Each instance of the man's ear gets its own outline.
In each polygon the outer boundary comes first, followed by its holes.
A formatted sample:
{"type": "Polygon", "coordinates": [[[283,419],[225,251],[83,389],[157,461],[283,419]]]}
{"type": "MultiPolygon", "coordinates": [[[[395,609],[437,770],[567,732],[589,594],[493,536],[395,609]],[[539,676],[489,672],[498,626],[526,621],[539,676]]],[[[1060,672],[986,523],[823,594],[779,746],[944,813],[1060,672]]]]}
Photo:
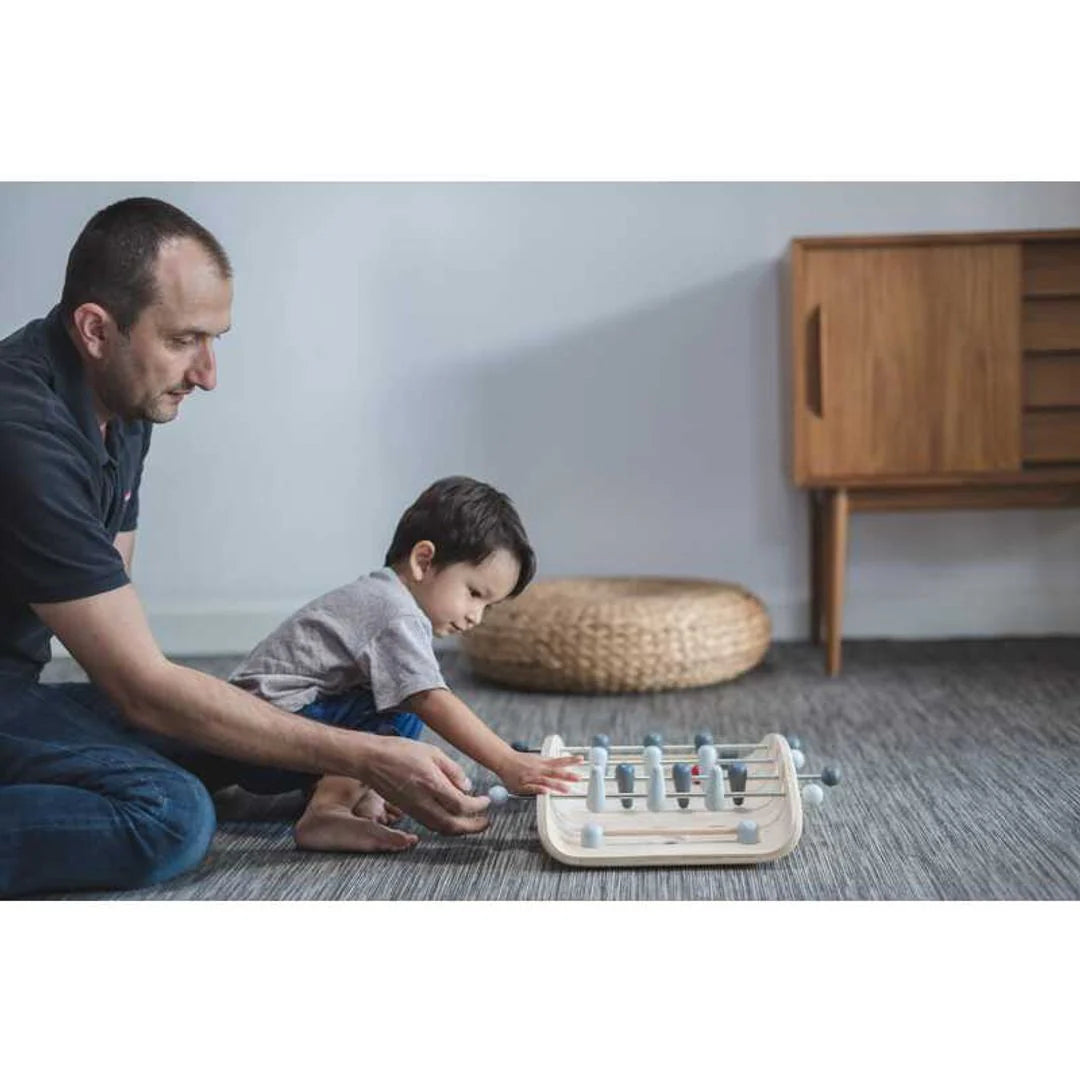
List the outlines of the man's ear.
{"type": "Polygon", "coordinates": [[[418,582],[424,579],[432,569],[436,550],[432,542],[425,540],[416,543],[411,550],[409,557],[409,570],[413,580],[418,582]]]}
{"type": "Polygon", "coordinates": [[[75,309],[72,318],[76,340],[82,352],[99,361],[103,359],[105,355],[109,336],[116,331],[115,323],[108,311],[98,304],[87,302],[75,309]]]}

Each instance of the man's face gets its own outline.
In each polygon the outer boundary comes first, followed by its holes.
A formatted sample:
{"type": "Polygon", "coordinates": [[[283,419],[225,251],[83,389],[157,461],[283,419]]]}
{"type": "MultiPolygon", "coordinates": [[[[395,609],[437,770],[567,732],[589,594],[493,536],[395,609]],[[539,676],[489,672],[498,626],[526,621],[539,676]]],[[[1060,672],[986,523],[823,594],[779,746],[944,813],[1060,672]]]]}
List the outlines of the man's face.
{"type": "Polygon", "coordinates": [[[111,322],[106,329],[104,347],[93,373],[94,390],[105,412],[127,419],[143,419],[162,424],[176,418],[182,400],[196,387],[211,391],[216,385],[215,339],[230,328],[232,290],[231,281],[221,275],[215,262],[199,243],[189,238],[179,238],[163,243],[155,263],[156,299],[141,312],[125,336],[111,322]]]}

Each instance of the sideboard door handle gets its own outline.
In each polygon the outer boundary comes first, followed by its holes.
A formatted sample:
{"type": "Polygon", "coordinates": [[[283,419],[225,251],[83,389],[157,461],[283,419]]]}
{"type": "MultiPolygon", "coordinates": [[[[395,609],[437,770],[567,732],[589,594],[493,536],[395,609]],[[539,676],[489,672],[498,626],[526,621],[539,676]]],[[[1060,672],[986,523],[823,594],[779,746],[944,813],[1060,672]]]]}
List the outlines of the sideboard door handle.
{"type": "Polygon", "coordinates": [[[825,315],[823,305],[818,305],[810,316],[808,329],[807,372],[806,386],[808,407],[818,417],[824,419],[826,398],[825,315]]]}

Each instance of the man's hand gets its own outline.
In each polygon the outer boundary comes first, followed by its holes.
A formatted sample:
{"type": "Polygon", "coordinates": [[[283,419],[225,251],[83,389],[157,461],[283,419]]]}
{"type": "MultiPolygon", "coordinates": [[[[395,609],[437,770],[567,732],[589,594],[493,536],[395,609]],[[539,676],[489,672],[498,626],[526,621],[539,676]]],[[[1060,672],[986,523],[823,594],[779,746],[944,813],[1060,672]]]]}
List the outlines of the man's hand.
{"type": "Polygon", "coordinates": [[[436,747],[409,739],[379,735],[356,768],[357,774],[385,799],[403,810],[416,820],[443,834],[476,833],[488,828],[489,820],[481,815],[491,801],[485,796],[478,797],[465,794],[471,786],[462,768],[436,747]]]}
{"type": "Polygon", "coordinates": [[[570,766],[582,763],[583,757],[571,755],[558,758],[543,758],[536,754],[515,751],[509,763],[499,769],[499,776],[512,794],[541,794],[545,792],[567,793],[570,789],[569,785],[582,779],[570,766]]]}

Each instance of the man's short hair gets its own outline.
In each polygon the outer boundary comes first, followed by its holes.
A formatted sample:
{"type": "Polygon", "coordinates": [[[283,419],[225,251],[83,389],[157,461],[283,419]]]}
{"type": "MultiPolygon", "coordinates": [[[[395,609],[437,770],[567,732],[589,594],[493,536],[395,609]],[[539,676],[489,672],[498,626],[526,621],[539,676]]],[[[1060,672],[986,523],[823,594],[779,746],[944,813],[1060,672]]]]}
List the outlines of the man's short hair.
{"type": "Polygon", "coordinates": [[[385,559],[385,566],[393,566],[407,559],[414,546],[426,539],[435,545],[434,567],[442,567],[463,562],[478,565],[500,548],[508,550],[517,560],[520,568],[518,580],[510,596],[520,595],[536,573],[536,559],[519,516],[509,497],[487,484],[464,476],[451,476],[435,482],[406,510],[397,527],[385,559]]]}
{"type": "Polygon", "coordinates": [[[145,308],[156,299],[155,262],[161,245],[168,240],[184,237],[197,241],[213,259],[223,278],[232,278],[232,269],[224,249],[210,232],[181,210],[161,200],[137,196],[117,202],[101,210],[92,217],[79,235],[69,255],[60,306],[62,317],[70,323],[75,310],[83,303],[97,303],[109,312],[121,333],[127,333],[145,308]]]}

